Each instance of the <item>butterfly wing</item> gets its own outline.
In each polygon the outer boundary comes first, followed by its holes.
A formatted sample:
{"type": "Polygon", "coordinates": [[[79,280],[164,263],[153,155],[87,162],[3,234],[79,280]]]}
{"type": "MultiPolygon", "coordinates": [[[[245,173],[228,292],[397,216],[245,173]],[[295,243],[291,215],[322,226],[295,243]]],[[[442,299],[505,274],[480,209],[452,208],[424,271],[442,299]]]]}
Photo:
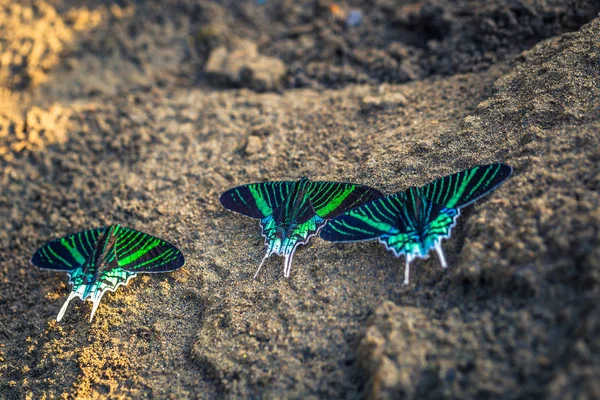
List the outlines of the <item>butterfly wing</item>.
{"type": "Polygon", "coordinates": [[[228,209],[256,219],[262,219],[272,214],[289,196],[294,186],[295,182],[291,181],[278,181],[272,182],[255,183],[236,187],[229,190],[221,195],[220,200],[223,206],[228,209]]]}
{"type": "Polygon", "coordinates": [[[142,232],[137,231],[129,228],[120,227],[116,235],[115,253],[119,267],[125,271],[140,273],[148,273],[167,272],[175,270],[182,267],[185,263],[184,256],[178,248],[171,244],[163,240],[142,232]]]}
{"type": "Polygon", "coordinates": [[[315,181],[309,181],[307,187],[311,203],[317,215],[324,219],[331,219],[351,209],[373,200],[382,197],[382,193],[375,189],[366,186],[349,183],[339,182],[315,181]]]}
{"type": "Polygon", "coordinates": [[[448,208],[461,208],[466,207],[497,188],[512,174],[512,167],[502,164],[489,164],[465,170],[439,179],[426,185],[419,189],[421,194],[437,204],[443,205],[448,208]]]}
{"type": "Polygon", "coordinates": [[[40,247],[34,254],[31,260],[32,264],[40,268],[44,269],[68,271],[83,267],[88,259],[94,252],[97,240],[108,228],[104,227],[95,229],[87,230],[56,239],[40,247]]]}
{"type": "Polygon", "coordinates": [[[399,232],[401,220],[398,216],[405,212],[406,194],[402,192],[386,197],[377,199],[359,206],[344,213],[329,221],[325,227],[321,230],[320,236],[325,240],[336,242],[349,242],[371,240],[379,238],[380,236],[399,232]]]}

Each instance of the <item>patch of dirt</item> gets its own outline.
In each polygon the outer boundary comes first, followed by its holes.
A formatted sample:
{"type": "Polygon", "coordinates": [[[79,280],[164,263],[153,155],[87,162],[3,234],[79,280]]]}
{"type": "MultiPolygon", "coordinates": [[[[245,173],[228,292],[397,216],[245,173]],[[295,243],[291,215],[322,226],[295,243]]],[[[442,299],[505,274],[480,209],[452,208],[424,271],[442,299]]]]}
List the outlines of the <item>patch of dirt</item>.
{"type": "Polygon", "coordinates": [[[21,90],[37,86],[46,81],[48,72],[60,62],[60,55],[76,38],[76,33],[92,29],[100,23],[101,15],[97,12],[92,12],[84,7],[71,9],[64,17],[58,13],[51,3],[43,0],[28,0],[21,2],[13,2],[4,0],[0,5],[0,52],[2,56],[0,60],[0,86],[14,90],[21,90]]]}
{"type": "Polygon", "coordinates": [[[35,106],[30,108],[24,116],[15,110],[17,98],[9,92],[4,92],[0,97],[0,101],[8,105],[0,108],[0,156],[0,165],[5,165],[15,157],[25,155],[33,151],[43,151],[47,146],[57,143],[63,143],[67,141],[67,131],[70,127],[69,120],[72,111],[63,107],[57,103],[52,105],[49,109],[45,110],[35,106]]]}
{"type": "Polygon", "coordinates": [[[208,77],[229,85],[240,86],[246,86],[260,92],[267,91],[280,90],[286,73],[286,68],[282,61],[274,57],[267,57],[259,54],[255,43],[247,40],[240,39],[231,41],[228,46],[221,46],[214,49],[206,63],[204,71],[208,77]]]}

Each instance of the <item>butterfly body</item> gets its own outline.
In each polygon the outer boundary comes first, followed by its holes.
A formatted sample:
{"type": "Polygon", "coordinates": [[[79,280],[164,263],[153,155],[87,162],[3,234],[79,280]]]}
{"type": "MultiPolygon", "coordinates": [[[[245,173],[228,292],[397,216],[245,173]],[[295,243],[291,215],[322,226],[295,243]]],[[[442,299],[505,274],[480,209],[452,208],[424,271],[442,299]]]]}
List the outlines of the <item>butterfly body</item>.
{"type": "Polygon", "coordinates": [[[229,190],[220,197],[221,203],[228,209],[259,220],[265,240],[266,252],[255,275],[257,276],[265,260],[273,254],[284,256],[284,276],[289,278],[293,256],[297,247],[308,242],[332,217],[350,208],[381,196],[379,192],[368,187],[346,183],[334,182],[311,181],[305,178],[295,181],[282,181],[259,183],[240,186],[229,190]]]}
{"type": "Polygon", "coordinates": [[[412,258],[428,258],[430,250],[435,248],[437,242],[449,237],[451,229],[455,224],[459,213],[459,209],[448,208],[435,203],[418,193],[418,189],[411,188],[408,196],[403,196],[403,207],[398,207],[395,221],[392,228],[386,233],[381,235],[378,240],[397,256],[405,254],[412,258]]]}
{"type": "MultiPolygon", "coordinates": [[[[293,190],[284,203],[276,208],[273,214],[261,220],[262,235],[265,237],[265,244],[267,248],[266,254],[262,261],[274,254],[285,257],[284,268],[284,276],[289,277],[294,252],[299,245],[307,243],[311,237],[316,235],[321,227],[327,222],[318,216],[312,206],[308,193],[304,190],[293,190]]],[[[299,186],[304,182],[300,181],[296,184],[299,186]]],[[[260,266],[255,275],[255,278],[260,270],[260,266]]]]}
{"type": "Polygon", "coordinates": [[[449,238],[462,208],[467,206],[494,190],[512,173],[512,168],[502,164],[491,164],[474,168],[441,178],[420,188],[412,188],[365,204],[343,214],[328,223],[321,233],[321,237],[326,240],[340,242],[350,242],[376,239],[397,257],[405,255],[405,284],[409,283],[409,268],[412,261],[417,258],[427,259],[432,249],[436,252],[442,267],[446,268],[447,264],[441,244],[443,239],[449,238]]]}
{"type": "Polygon", "coordinates": [[[84,231],[52,241],[38,249],[32,258],[31,263],[43,269],[61,270],[67,272],[72,289],[70,294],[57,316],[57,322],[62,319],[69,303],[73,298],[78,297],[83,301],[90,300],[93,304],[90,320],[91,322],[105,291],[115,291],[120,285],[125,285],[139,273],[165,272],[180,268],[184,263],[184,258],[180,251],[171,244],[147,234],[117,225],[84,231]]]}

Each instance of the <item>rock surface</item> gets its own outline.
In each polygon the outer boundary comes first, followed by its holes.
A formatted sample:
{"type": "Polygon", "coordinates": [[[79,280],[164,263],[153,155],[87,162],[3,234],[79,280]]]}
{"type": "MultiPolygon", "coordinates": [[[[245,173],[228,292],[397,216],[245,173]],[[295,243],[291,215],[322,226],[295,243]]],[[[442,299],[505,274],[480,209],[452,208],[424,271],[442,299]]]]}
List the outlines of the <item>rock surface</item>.
{"type": "Polygon", "coordinates": [[[218,47],[212,51],[206,63],[204,71],[208,75],[208,79],[212,79],[236,86],[246,86],[260,92],[269,91],[280,89],[284,79],[286,71],[286,67],[282,61],[276,58],[263,56],[259,54],[256,44],[250,41],[242,39],[233,40],[229,48],[225,46],[218,47]]]}
{"type": "MultiPolygon", "coordinates": [[[[84,11],[76,1],[22,3],[18,6],[33,11],[20,23],[48,33],[34,40],[54,37],[44,26],[64,26],[73,36],[54,49],[51,63],[32,75],[22,62],[3,69],[0,106],[0,393],[7,398],[144,398],[577,398],[600,398],[597,376],[600,372],[600,67],[600,20],[595,2],[538,1],[492,1],[475,8],[471,2],[428,1],[403,5],[388,1],[342,4],[363,11],[361,25],[350,27],[331,14],[328,2],[271,2],[177,1],[97,3],[84,11]],[[282,278],[282,260],[275,257],[264,265],[258,280],[251,279],[265,251],[257,222],[223,210],[217,197],[228,188],[248,182],[302,178],[355,181],[392,193],[488,161],[512,164],[516,173],[496,192],[463,212],[452,238],[443,243],[450,267],[443,271],[434,258],[414,262],[410,286],[402,286],[403,263],[377,243],[336,245],[316,239],[297,250],[290,279],[282,278]],[[27,263],[36,248],[54,237],[112,223],[120,223],[164,238],[178,245],[186,255],[187,267],[174,273],[139,277],[103,299],[93,323],[88,322],[90,304],[74,301],[60,324],[54,320],[69,290],[66,274],[35,269],[27,263]],[[212,52],[224,45],[227,60],[232,37],[247,39],[250,55],[276,58],[285,62],[286,80],[274,94],[245,88],[225,90],[204,73],[212,52]],[[200,47],[197,35],[208,19],[220,25],[200,47]]],[[[7,21],[16,3],[5,2],[0,21],[7,21]]],[[[2,47],[0,60],[14,56],[13,47],[2,47]]],[[[243,81],[243,68],[235,69],[243,81]]]]}

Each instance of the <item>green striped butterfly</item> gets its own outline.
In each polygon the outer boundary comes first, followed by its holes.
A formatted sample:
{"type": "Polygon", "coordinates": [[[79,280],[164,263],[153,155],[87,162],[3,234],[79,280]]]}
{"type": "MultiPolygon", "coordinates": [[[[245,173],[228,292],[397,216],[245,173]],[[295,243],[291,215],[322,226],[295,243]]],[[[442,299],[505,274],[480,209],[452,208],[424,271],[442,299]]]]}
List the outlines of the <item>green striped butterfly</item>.
{"type": "Polygon", "coordinates": [[[184,265],[184,257],[179,249],[167,242],[147,234],[117,225],[112,226],[84,231],[51,241],[38,249],[30,260],[32,264],[43,269],[66,271],[71,279],[72,290],[57,317],[57,322],[62,319],[69,303],[73,298],[78,297],[83,301],[90,299],[93,303],[90,323],[106,290],[114,291],[121,285],[125,285],[139,273],[153,273],[174,271],[184,265]]]}
{"type": "Polygon", "coordinates": [[[365,186],[348,183],[337,182],[311,181],[305,177],[297,181],[282,181],[257,183],[240,186],[226,191],[220,198],[222,205],[230,210],[259,220],[267,249],[254,277],[256,278],[265,260],[273,254],[284,256],[284,276],[289,277],[294,252],[299,245],[305,244],[332,218],[354,207],[382,196],[379,191],[365,186]]]}
{"type": "Polygon", "coordinates": [[[512,173],[512,167],[501,164],[491,164],[477,167],[444,177],[419,188],[412,188],[368,203],[347,212],[330,221],[319,235],[325,240],[336,242],[348,242],[372,240],[377,239],[397,257],[405,255],[405,276],[404,285],[409,283],[409,264],[416,258],[428,259],[431,248],[436,250],[442,268],[447,268],[447,264],[442,248],[442,240],[450,237],[453,228],[460,213],[460,209],[469,205],[498,188],[512,173]]]}

